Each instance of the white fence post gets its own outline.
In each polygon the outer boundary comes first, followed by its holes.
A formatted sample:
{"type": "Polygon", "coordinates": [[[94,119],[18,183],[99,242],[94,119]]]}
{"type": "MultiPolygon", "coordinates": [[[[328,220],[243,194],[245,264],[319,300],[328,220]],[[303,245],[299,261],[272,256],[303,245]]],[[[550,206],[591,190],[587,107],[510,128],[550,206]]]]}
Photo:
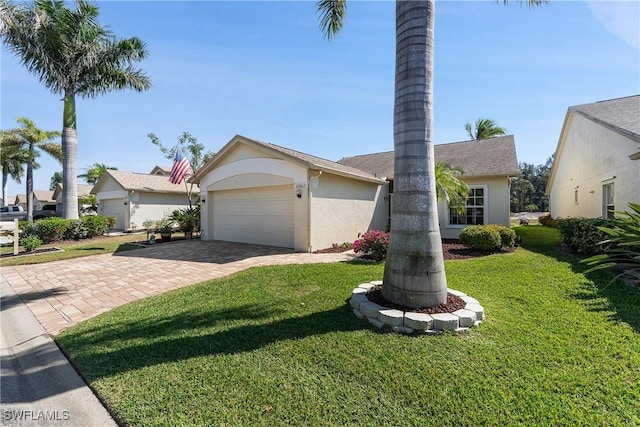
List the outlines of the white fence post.
{"type": "Polygon", "coordinates": [[[18,219],[14,219],[14,232],[13,243],[14,249],[12,254],[17,255],[19,251],[19,236],[20,232],[19,227],[19,221],[18,219]]]}

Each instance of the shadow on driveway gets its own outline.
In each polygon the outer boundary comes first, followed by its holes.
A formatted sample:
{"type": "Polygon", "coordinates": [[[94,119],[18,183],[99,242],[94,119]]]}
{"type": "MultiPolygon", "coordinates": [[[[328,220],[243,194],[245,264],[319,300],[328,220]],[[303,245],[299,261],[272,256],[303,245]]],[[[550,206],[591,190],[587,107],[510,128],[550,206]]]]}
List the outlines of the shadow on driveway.
{"type": "Polygon", "coordinates": [[[184,240],[147,246],[139,250],[132,250],[113,253],[113,256],[126,257],[147,258],[152,259],[184,261],[223,264],[260,256],[291,254],[295,253],[292,249],[241,243],[217,241],[204,241],[196,239],[184,240]]]}

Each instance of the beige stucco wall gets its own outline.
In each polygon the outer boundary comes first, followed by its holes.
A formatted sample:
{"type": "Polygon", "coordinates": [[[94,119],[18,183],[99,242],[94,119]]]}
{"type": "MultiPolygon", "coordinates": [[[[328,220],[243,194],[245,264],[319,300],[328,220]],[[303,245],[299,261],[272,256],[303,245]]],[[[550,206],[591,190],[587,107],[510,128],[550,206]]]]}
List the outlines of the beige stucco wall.
{"type": "Polygon", "coordinates": [[[377,184],[325,173],[311,180],[310,193],[311,197],[310,202],[312,215],[311,224],[310,250],[312,251],[331,247],[334,244],[351,243],[358,238],[358,233],[362,233],[373,228],[384,228],[385,222],[376,217],[377,212],[380,217],[380,211],[384,210],[384,206],[378,204],[379,199],[384,203],[383,186],[377,184]],[[375,221],[382,222],[382,227],[378,227],[375,221]]]}
{"type": "MultiPolygon", "coordinates": [[[[471,178],[465,180],[468,186],[478,186],[485,189],[485,224],[496,224],[510,226],[510,179],[504,175],[497,177],[471,178]]],[[[441,236],[446,239],[457,239],[461,230],[466,226],[463,225],[449,225],[449,213],[445,202],[439,202],[438,208],[441,236]]]]}
{"type": "Polygon", "coordinates": [[[212,192],[219,190],[226,190],[236,188],[246,188],[265,187],[277,185],[291,185],[292,194],[296,191],[296,184],[301,187],[301,198],[294,198],[294,251],[307,252],[309,245],[308,204],[308,175],[307,168],[293,163],[287,160],[275,158],[265,154],[259,150],[239,144],[236,148],[226,155],[214,169],[203,177],[200,182],[201,191],[205,195],[205,202],[201,206],[202,229],[201,238],[207,240],[213,240],[213,219],[211,213],[213,209],[213,201],[212,192]]]}
{"type": "MultiPolygon", "coordinates": [[[[129,194],[128,199],[128,205],[123,207],[128,210],[128,230],[132,230],[144,228],[143,223],[147,220],[159,220],[168,216],[176,209],[188,208],[189,204],[186,194],[160,193],[134,192],[129,194]]],[[[192,197],[192,202],[195,203],[197,195],[192,197]]]]}
{"type": "Polygon", "coordinates": [[[603,213],[603,184],[614,182],[615,210],[626,210],[628,202],[640,203],[640,160],[630,160],[629,155],[638,152],[639,144],[624,136],[575,113],[570,111],[556,155],[556,163],[550,187],[550,213],[553,218],[572,217],[601,217],[603,213]],[[576,189],[578,193],[578,203],[574,202],[576,189]]]}

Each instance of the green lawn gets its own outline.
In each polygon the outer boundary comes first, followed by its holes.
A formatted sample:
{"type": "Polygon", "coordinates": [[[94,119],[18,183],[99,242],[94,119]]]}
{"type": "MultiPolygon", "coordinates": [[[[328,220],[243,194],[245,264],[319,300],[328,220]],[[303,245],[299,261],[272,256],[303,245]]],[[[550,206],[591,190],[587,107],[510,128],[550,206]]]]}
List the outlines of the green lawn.
{"type": "Polygon", "coordinates": [[[0,261],[1,266],[7,266],[37,264],[61,260],[100,254],[111,253],[127,250],[138,249],[142,247],[129,244],[130,242],[143,240],[147,239],[145,234],[126,234],[126,235],[107,237],[103,236],[92,239],[75,241],[62,241],[44,245],[40,248],[47,248],[54,247],[63,249],[65,251],[57,252],[52,252],[14,257],[4,256],[13,253],[13,246],[7,246],[0,248],[0,254],[3,255],[0,261]]]}
{"type": "Polygon", "coordinates": [[[636,425],[640,423],[640,290],[617,284],[606,287],[610,277],[604,274],[585,276],[577,258],[555,252],[556,230],[540,226],[518,227],[524,246],[513,253],[446,263],[449,285],[481,300],[488,319],[466,335],[408,336],[381,332],[356,319],[346,302],[353,288],[362,282],[382,278],[383,265],[345,264],[289,266],[254,268],[223,279],[211,281],[124,306],[69,329],[56,340],[116,415],[128,425],[371,425],[636,425]]]}

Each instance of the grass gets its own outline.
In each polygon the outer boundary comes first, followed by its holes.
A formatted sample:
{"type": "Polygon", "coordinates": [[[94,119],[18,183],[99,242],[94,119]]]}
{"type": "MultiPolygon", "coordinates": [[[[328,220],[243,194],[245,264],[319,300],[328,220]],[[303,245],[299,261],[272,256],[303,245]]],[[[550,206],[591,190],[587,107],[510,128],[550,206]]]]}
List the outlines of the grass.
{"type": "MultiPolygon", "coordinates": [[[[61,252],[46,252],[46,253],[15,257],[3,257],[0,262],[2,266],[28,265],[75,258],[93,255],[118,252],[126,250],[137,249],[141,247],[129,244],[130,242],[142,240],[146,238],[144,234],[129,234],[121,236],[114,236],[110,237],[104,236],[86,240],[57,242],[41,246],[41,248],[57,247],[65,250],[61,252]]],[[[7,246],[0,249],[2,255],[13,253],[13,246],[7,246]]]]}
{"type": "Polygon", "coordinates": [[[554,251],[558,232],[542,226],[517,227],[525,246],[510,254],[446,262],[449,285],[480,300],[488,318],[477,328],[463,335],[409,336],[381,332],[355,318],[346,302],[353,288],[362,282],[382,278],[383,265],[348,264],[260,267],[130,304],[68,329],[56,338],[60,345],[117,417],[127,425],[397,425],[632,425],[640,423],[640,290],[617,284],[607,287],[608,274],[585,276],[577,258],[554,251]]]}

